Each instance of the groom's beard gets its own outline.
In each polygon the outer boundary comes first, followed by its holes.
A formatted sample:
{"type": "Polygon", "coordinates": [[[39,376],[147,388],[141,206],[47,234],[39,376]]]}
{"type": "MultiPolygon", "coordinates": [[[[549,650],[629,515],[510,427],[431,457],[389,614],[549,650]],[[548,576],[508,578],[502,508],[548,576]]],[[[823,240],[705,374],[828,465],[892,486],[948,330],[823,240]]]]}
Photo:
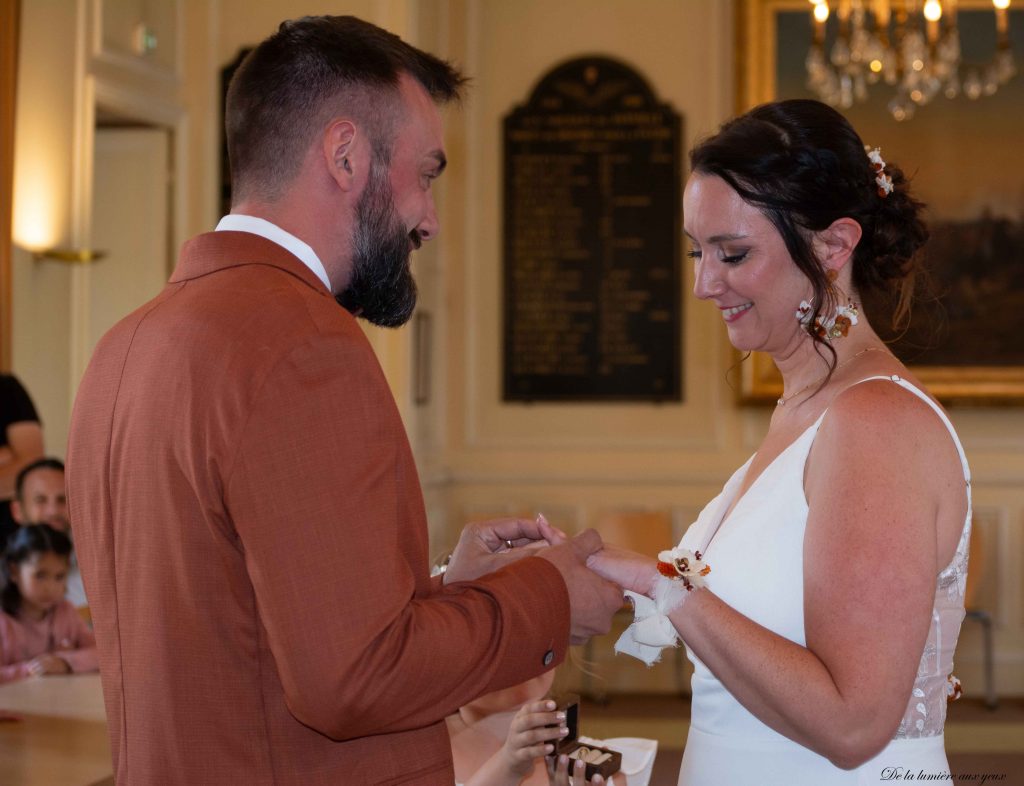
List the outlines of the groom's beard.
{"type": "Polygon", "coordinates": [[[365,190],[356,207],[356,225],[353,240],[353,258],[352,277],[348,288],[337,296],[337,302],[354,314],[374,324],[385,327],[399,327],[409,320],[414,310],[417,298],[417,287],[410,268],[409,259],[412,247],[419,248],[422,241],[416,229],[407,233],[396,213],[386,167],[375,163],[365,190]]]}

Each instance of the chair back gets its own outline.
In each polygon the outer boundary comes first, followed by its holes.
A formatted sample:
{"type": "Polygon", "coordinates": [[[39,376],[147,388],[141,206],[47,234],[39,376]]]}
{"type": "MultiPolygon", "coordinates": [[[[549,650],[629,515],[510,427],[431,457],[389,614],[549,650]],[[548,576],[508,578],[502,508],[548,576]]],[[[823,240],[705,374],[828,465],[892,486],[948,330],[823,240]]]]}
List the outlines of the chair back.
{"type": "Polygon", "coordinates": [[[984,535],[977,519],[973,518],[971,524],[971,531],[969,541],[969,560],[965,594],[965,609],[970,610],[978,608],[978,598],[979,586],[983,583],[988,557],[984,535]]]}
{"type": "Polygon", "coordinates": [[[600,534],[604,542],[654,557],[662,550],[669,549],[676,545],[673,538],[671,513],[664,510],[616,510],[603,513],[595,519],[593,526],[600,534]]]}

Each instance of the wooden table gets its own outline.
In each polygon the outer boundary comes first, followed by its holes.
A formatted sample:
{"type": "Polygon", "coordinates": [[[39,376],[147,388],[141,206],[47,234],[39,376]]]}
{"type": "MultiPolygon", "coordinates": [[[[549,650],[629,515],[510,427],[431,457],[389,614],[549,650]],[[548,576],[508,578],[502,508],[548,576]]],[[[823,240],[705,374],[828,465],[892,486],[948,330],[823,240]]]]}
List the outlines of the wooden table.
{"type": "Polygon", "coordinates": [[[0,709],[21,716],[21,722],[0,721],[0,781],[6,786],[99,786],[113,783],[111,758],[99,674],[38,677],[0,685],[0,709]]]}

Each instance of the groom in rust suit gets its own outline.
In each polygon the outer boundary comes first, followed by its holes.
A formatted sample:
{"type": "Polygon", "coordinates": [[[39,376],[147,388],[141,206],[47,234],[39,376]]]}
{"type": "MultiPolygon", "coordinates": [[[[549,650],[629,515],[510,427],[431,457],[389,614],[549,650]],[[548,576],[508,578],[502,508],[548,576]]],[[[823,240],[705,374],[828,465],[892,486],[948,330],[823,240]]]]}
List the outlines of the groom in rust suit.
{"type": "Polygon", "coordinates": [[[351,17],[319,17],[288,22],[249,55],[230,86],[225,116],[234,187],[232,210],[213,231],[188,241],[166,289],[107,333],[94,354],[75,403],[68,461],[70,499],[81,566],[95,624],[117,784],[433,784],[451,786],[454,780],[444,716],[481,694],[522,682],[558,664],[570,643],[607,630],[622,593],[585,568],[586,557],[602,546],[593,531],[569,540],[542,524],[514,519],[471,525],[464,532],[443,583],[428,576],[427,526],[412,453],[384,377],[355,317],[394,327],[408,320],[416,301],[409,254],[439,231],[430,185],[446,166],[439,106],[458,97],[463,79],[451,66],[351,17]]]}

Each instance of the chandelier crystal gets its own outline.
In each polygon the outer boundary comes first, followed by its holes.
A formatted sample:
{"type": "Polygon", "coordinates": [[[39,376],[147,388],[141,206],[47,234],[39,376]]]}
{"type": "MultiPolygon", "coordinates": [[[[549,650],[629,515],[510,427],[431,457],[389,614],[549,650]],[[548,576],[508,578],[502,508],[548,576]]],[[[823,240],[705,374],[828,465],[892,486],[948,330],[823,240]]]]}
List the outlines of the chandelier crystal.
{"type": "Polygon", "coordinates": [[[995,54],[988,63],[981,66],[962,63],[956,0],[929,0],[922,2],[911,0],[812,0],[813,42],[806,60],[807,87],[829,104],[844,109],[867,99],[869,86],[882,82],[895,88],[895,94],[887,106],[896,121],[912,118],[916,107],[926,104],[939,94],[954,98],[961,94],[972,100],[994,93],[1017,73],[1008,30],[1008,8],[1011,0],[993,0],[997,44],[995,54]],[[826,42],[826,23],[832,11],[835,6],[839,27],[833,41],[826,42]]]}

